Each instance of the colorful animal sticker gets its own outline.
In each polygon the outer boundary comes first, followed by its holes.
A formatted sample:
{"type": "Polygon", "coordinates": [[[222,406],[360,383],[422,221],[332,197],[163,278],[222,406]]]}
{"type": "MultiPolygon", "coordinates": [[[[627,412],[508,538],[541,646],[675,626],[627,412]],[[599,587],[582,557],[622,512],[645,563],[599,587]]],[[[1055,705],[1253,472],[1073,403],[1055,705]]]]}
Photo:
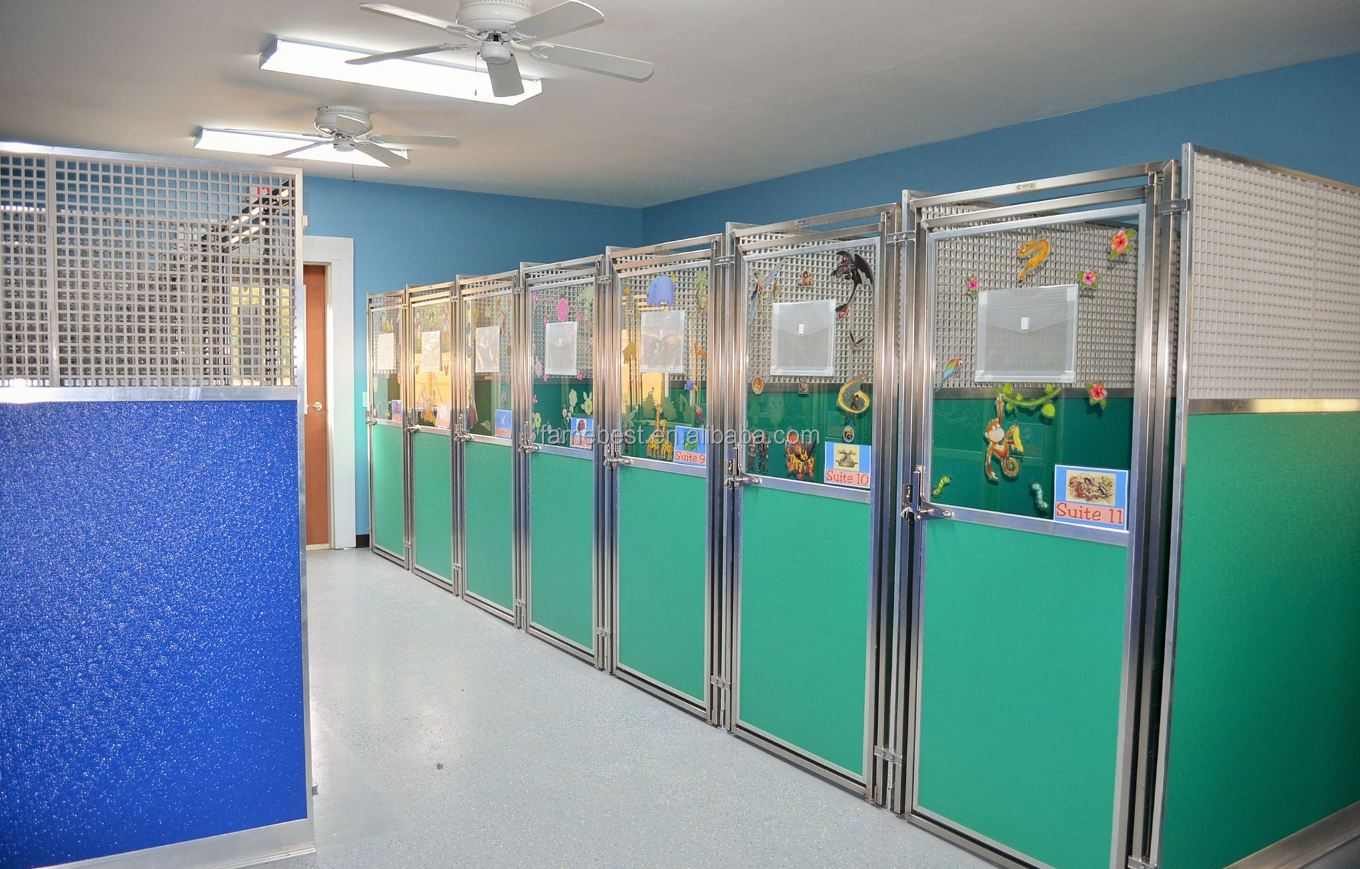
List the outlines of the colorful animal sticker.
{"type": "Polygon", "coordinates": [[[593,416],[594,410],[594,404],[592,394],[586,393],[583,398],[582,403],[582,409],[583,413],[589,416],[593,416]]]}
{"type": "Polygon", "coordinates": [[[564,322],[568,319],[570,312],[570,304],[565,295],[560,297],[557,303],[557,314],[559,322],[564,322]]]}
{"type": "Polygon", "coordinates": [[[812,273],[806,270],[801,273],[801,274],[797,282],[798,287],[810,287],[814,285],[814,281],[812,273]]]}
{"type": "Polygon", "coordinates": [[[865,374],[848,381],[840,387],[837,396],[837,405],[848,417],[861,414],[869,409],[871,402],[869,394],[861,389],[863,382],[869,376],[865,374]]]}
{"type": "Polygon", "coordinates": [[[966,290],[971,297],[977,298],[980,287],[980,281],[978,275],[970,275],[965,278],[965,286],[966,290]]]}
{"type": "Polygon", "coordinates": [[[698,271],[695,275],[697,312],[703,313],[707,311],[708,307],[709,276],[707,271],[698,271]]]}
{"type": "Polygon", "coordinates": [[[1085,288],[1094,290],[1098,288],[1100,277],[1098,273],[1093,270],[1087,269],[1082,272],[1080,276],[1080,285],[1085,288]]]}
{"type": "Polygon", "coordinates": [[[1106,388],[1102,382],[1086,384],[1088,395],[1088,401],[1090,405],[1098,405],[1102,410],[1107,407],[1108,393],[1106,388]]]}
{"type": "Polygon", "coordinates": [[[955,358],[949,360],[946,364],[941,375],[940,384],[942,386],[945,380],[955,374],[962,363],[962,358],[955,358]]]}
{"type": "Polygon", "coordinates": [[[800,439],[796,431],[790,430],[786,436],[786,466],[790,474],[795,475],[797,479],[815,479],[815,466],[816,460],[815,445],[800,439]]]}
{"type": "Polygon", "coordinates": [[[949,486],[953,479],[949,476],[946,475],[941,477],[932,490],[932,498],[940,498],[943,494],[946,487],[949,486]]]}
{"type": "Polygon", "coordinates": [[[753,394],[758,395],[763,394],[764,384],[763,378],[756,376],[751,380],[751,389],[753,394]]]}
{"type": "Polygon", "coordinates": [[[800,396],[806,396],[810,394],[810,383],[806,378],[799,381],[799,387],[798,392],[800,396]]]}
{"type": "Polygon", "coordinates": [[[1137,234],[1135,230],[1121,230],[1110,237],[1110,260],[1116,260],[1130,248],[1130,244],[1137,234]]]}
{"type": "Polygon", "coordinates": [[[984,433],[987,446],[984,458],[985,473],[988,480],[997,482],[998,478],[993,468],[992,462],[993,456],[999,460],[1002,474],[1009,478],[1014,478],[1019,474],[1020,468],[1018,456],[1023,456],[1024,450],[1020,435],[1018,423],[1013,423],[1007,428],[1005,424],[1006,403],[999,394],[996,401],[996,418],[989,421],[984,433]]]}
{"type": "Polygon", "coordinates": [[[1021,245],[1018,252],[1020,258],[1028,257],[1028,260],[1019,272],[1018,281],[1023,282],[1027,276],[1037,269],[1048,257],[1051,249],[1050,243],[1045,240],[1032,240],[1021,245]]]}
{"type": "Polygon", "coordinates": [[[853,443],[855,439],[855,431],[853,426],[847,423],[843,428],[842,434],[844,442],[849,443],[853,443]]]}
{"type": "Polygon", "coordinates": [[[749,296],[748,305],[748,322],[753,322],[760,308],[763,297],[768,292],[771,298],[777,293],[778,283],[777,279],[783,265],[783,259],[773,267],[774,268],[762,277],[757,273],[752,272],[756,278],[749,296]]]}
{"type": "Polygon", "coordinates": [[[647,293],[647,304],[650,306],[675,305],[676,286],[674,278],[669,275],[658,275],[649,283],[647,293]]]}
{"type": "MultiPolygon", "coordinates": [[[[874,280],[872,268],[862,255],[844,250],[836,251],[840,262],[831,273],[831,277],[846,280],[852,283],[850,294],[846,301],[836,306],[835,311],[838,319],[845,319],[861,286],[867,285],[872,288],[874,280]]],[[[852,328],[847,330],[852,347],[859,348],[864,342],[866,337],[857,337],[852,328]]]]}
{"type": "Polygon", "coordinates": [[[1046,502],[1042,485],[1036,481],[1030,485],[1030,491],[1036,513],[1042,516],[1046,516],[1051,505],[1046,502]]]}

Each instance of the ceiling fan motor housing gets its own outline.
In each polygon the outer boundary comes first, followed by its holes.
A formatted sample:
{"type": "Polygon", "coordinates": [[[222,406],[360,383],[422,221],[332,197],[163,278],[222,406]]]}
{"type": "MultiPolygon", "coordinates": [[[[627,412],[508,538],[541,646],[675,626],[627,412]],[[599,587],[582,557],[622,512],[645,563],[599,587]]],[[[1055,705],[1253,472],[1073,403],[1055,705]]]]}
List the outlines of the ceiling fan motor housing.
{"type": "Polygon", "coordinates": [[[338,120],[341,115],[362,120],[363,129],[356,132],[345,132],[347,136],[361,135],[368,132],[372,129],[372,124],[367,110],[358,107],[346,106],[323,106],[318,108],[315,126],[319,131],[326,135],[333,135],[341,131],[342,123],[338,120]]]}
{"type": "Polygon", "coordinates": [[[480,32],[502,32],[508,30],[515,24],[533,14],[533,4],[528,0],[460,0],[459,12],[457,18],[458,23],[480,32]]]}

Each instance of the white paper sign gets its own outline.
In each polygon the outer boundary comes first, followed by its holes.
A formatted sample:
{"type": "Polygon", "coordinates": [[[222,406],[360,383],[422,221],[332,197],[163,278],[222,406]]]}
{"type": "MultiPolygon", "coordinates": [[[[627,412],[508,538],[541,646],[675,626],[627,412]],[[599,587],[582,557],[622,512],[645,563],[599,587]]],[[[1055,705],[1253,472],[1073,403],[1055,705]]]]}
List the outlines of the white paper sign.
{"type": "Polygon", "coordinates": [[[577,360],[577,323],[573,321],[545,324],[545,375],[575,377],[578,371],[577,360]]]}
{"type": "Polygon", "coordinates": [[[494,373],[499,372],[500,325],[477,327],[476,331],[474,369],[475,373],[494,373]]]}
{"type": "Polygon", "coordinates": [[[421,372],[438,372],[442,370],[441,336],[440,330],[422,332],[421,337],[421,372]]]}
{"type": "Polygon", "coordinates": [[[381,333],[377,335],[375,354],[375,370],[381,372],[392,371],[396,369],[396,358],[395,335],[391,333],[381,333]]]}

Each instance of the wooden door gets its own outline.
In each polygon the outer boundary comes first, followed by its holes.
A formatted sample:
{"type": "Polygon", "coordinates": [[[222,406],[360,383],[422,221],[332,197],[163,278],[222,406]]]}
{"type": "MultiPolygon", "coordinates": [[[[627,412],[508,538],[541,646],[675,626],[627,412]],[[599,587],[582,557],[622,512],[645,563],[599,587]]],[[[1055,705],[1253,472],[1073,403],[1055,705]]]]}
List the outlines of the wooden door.
{"type": "Polygon", "coordinates": [[[306,292],[306,390],[308,404],[304,418],[305,495],[306,503],[306,541],[308,548],[330,548],[329,435],[329,411],[327,400],[327,266],[307,263],[304,267],[304,281],[306,292]]]}

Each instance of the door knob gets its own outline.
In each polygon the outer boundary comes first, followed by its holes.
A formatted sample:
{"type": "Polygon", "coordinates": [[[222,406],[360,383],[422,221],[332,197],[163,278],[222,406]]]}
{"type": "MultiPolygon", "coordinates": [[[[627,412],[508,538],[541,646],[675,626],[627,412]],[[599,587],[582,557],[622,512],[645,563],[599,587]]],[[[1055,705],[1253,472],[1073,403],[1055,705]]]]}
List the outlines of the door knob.
{"type": "Polygon", "coordinates": [[[319,412],[323,409],[323,405],[320,401],[316,401],[311,404],[312,409],[319,412]]]}

